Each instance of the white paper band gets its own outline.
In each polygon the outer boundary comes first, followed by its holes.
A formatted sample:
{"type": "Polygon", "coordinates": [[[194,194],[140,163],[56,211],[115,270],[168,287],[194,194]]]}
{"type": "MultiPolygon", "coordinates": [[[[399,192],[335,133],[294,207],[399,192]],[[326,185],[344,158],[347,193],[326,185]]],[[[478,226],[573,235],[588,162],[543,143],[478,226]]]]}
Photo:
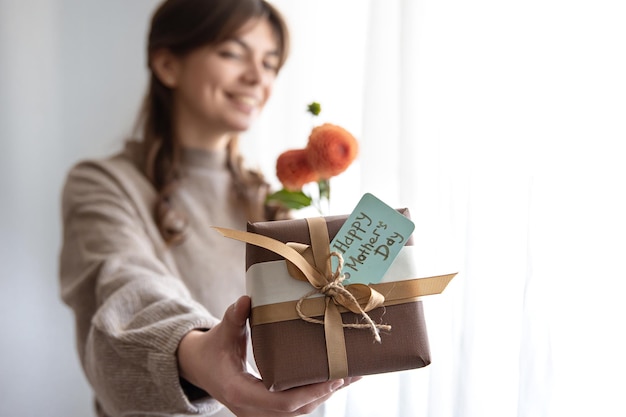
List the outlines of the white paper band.
{"type": "MultiPolygon", "coordinates": [[[[251,298],[253,307],[296,300],[313,290],[313,286],[307,282],[296,280],[289,275],[284,260],[279,260],[254,264],[248,270],[246,276],[246,285],[247,293],[251,298]]],[[[416,255],[416,246],[404,246],[380,282],[387,282],[408,280],[417,278],[416,255]]],[[[320,293],[311,297],[322,297],[320,293]]]]}

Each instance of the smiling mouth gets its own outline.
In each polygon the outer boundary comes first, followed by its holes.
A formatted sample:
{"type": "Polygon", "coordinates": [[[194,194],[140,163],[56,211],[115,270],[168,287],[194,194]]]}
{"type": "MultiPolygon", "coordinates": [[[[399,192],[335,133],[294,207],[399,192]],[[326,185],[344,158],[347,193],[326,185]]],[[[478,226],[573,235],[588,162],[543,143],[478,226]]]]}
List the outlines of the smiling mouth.
{"type": "Polygon", "coordinates": [[[231,95],[231,98],[237,103],[242,104],[249,107],[258,107],[260,102],[259,100],[255,98],[250,96],[236,95],[231,95]]]}

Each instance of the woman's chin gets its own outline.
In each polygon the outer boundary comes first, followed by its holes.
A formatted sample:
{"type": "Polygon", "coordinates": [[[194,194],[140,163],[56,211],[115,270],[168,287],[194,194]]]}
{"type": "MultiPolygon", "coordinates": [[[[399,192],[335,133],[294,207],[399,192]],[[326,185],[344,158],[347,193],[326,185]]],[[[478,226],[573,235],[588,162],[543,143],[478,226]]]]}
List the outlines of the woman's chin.
{"type": "Polygon", "coordinates": [[[233,133],[242,133],[248,130],[252,127],[255,118],[250,118],[246,120],[239,120],[233,121],[230,123],[230,127],[233,133]]]}

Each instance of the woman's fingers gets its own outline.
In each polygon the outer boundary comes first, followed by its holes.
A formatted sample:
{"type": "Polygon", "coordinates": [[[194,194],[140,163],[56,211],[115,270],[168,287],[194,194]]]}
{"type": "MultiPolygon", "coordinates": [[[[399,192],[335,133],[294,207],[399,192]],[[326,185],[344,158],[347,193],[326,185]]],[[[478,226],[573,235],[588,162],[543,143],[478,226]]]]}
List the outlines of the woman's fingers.
{"type": "Polygon", "coordinates": [[[272,392],[267,390],[261,381],[252,389],[243,390],[242,395],[245,402],[257,405],[263,409],[281,413],[288,413],[288,415],[294,415],[299,410],[314,403],[321,403],[319,400],[330,396],[335,391],[344,385],[344,380],[337,380],[303,386],[284,391],[276,392],[272,392]]]}
{"type": "Polygon", "coordinates": [[[295,416],[310,413],[322,403],[328,399],[335,391],[345,385],[343,380],[332,381],[309,385],[279,392],[272,392],[267,390],[261,381],[248,374],[245,382],[240,381],[232,387],[222,400],[234,413],[241,417],[248,416],[258,417],[263,416],[295,416]]]}
{"type": "Polygon", "coordinates": [[[245,367],[245,358],[247,338],[247,329],[246,322],[250,313],[250,297],[242,296],[225,313],[222,322],[205,334],[206,342],[202,376],[204,380],[203,387],[239,417],[288,416],[295,416],[310,413],[333,394],[337,390],[352,383],[357,378],[348,378],[308,385],[278,392],[269,391],[261,380],[246,372],[245,367]]]}

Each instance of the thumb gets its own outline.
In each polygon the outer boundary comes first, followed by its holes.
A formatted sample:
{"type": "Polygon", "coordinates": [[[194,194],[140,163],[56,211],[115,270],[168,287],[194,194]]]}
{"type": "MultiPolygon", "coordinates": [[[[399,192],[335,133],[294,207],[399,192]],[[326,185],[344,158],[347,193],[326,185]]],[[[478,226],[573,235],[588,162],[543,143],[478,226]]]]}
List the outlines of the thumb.
{"type": "Polygon", "coordinates": [[[250,313],[251,306],[251,302],[250,297],[246,296],[242,296],[233,304],[228,308],[224,315],[223,319],[223,323],[229,327],[233,328],[234,327],[240,328],[245,327],[248,318],[250,313]]]}
{"type": "Polygon", "coordinates": [[[234,349],[245,362],[248,331],[246,325],[246,321],[249,315],[251,306],[251,299],[247,296],[241,296],[234,304],[229,307],[225,313],[222,321],[220,324],[224,337],[223,341],[230,349],[234,349]]]}

